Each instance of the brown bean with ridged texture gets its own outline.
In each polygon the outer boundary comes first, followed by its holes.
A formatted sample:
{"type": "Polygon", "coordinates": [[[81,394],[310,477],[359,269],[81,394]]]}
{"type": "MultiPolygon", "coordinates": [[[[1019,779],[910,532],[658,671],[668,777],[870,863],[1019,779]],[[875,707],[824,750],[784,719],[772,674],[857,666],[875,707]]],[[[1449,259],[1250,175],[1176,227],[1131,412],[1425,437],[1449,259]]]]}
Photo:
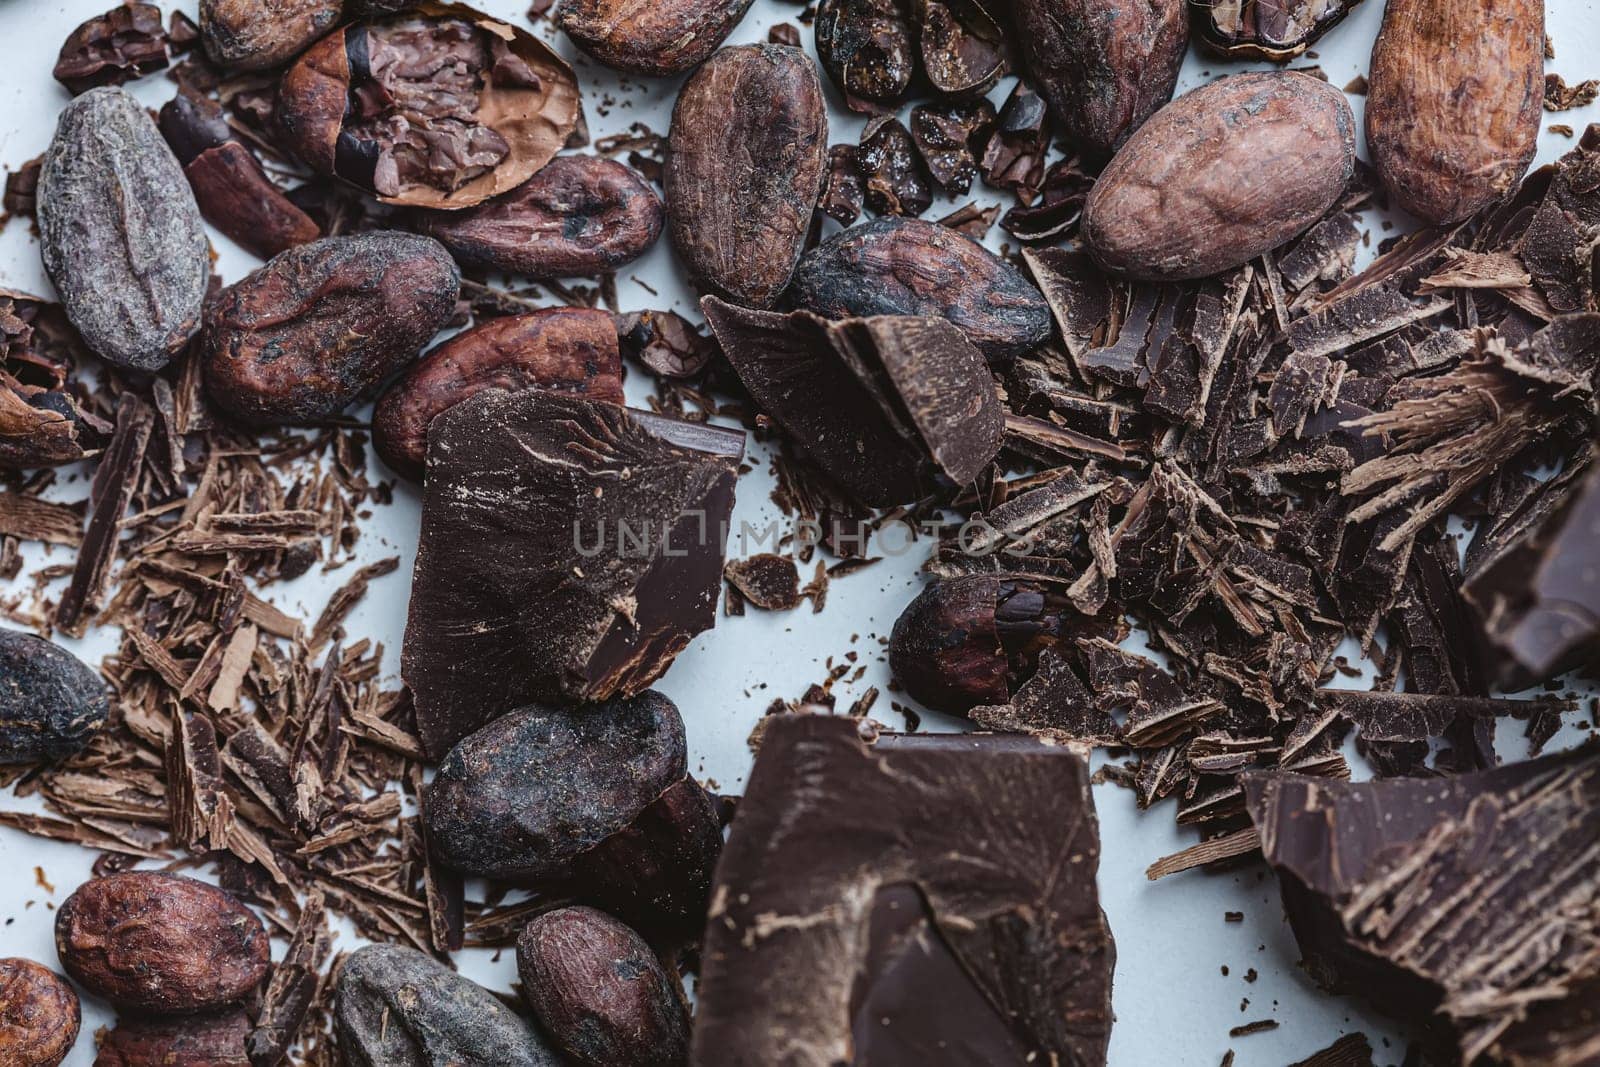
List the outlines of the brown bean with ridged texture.
{"type": "Polygon", "coordinates": [[[239,70],[260,70],[278,66],[292,59],[327,32],[340,21],[343,5],[341,0],[200,0],[199,23],[203,44],[208,57],[221,66],[239,70]]]}
{"type": "Polygon", "coordinates": [[[1227,76],[1184,95],[1153,116],[1128,142],[1101,174],[1085,204],[1080,231],[1097,261],[1112,274],[1147,280],[1179,280],[1209,276],[1240,265],[1294,237],[1320,218],[1344,192],[1354,170],[1354,119],[1344,95],[1324,81],[1298,72],[1263,72],[1227,76]]]}
{"type": "Polygon", "coordinates": [[[1070,144],[1091,161],[1106,161],[1138,127],[1171,98],[1189,39],[1186,0],[1017,0],[1016,11],[1025,58],[1037,87],[1049,104],[1052,117],[1064,126],[1070,144]]]}
{"type": "Polygon", "coordinates": [[[58,954],[69,975],[88,990],[123,1008],[169,1013],[197,1012],[239,1002],[258,985],[269,969],[269,942],[262,922],[227,891],[190,878],[158,872],[133,871],[88,881],[69,897],[56,916],[55,933],[58,954]]]}
{"type": "Polygon", "coordinates": [[[388,231],[323,239],[288,250],[224,291],[209,309],[201,346],[208,394],[221,408],[251,423],[266,424],[311,420],[335,414],[413,358],[453,314],[459,289],[459,271],[444,248],[431,238],[388,231]]]}
{"type": "Polygon", "coordinates": [[[647,943],[635,931],[604,912],[588,907],[564,907],[533,918],[517,942],[517,962],[523,997],[549,1035],[578,1067],[675,1067],[688,1059],[688,1019],[673,977],[669,975],[647,943]]]}
{"type": "Polygon", "coordinates": [[[753,0],[563,0],[556,14],[557,25],[586,53],[609,67],[636,74],[664,77],[683,73],[704,61],[722,43],[747,12],[753,0]]]}
{"type": "Polygon", "coordinates": [[[665,184],[670,233],[677,252],[701,287],[734,302],[759,307],[771,306],[787,285],[804,246],[820,188],[827,149],[827,116],[816,69],[801,49],[775,45],[753,45],[720,49],[682,88],[672,116],[665,184]]]}
{"type": "Polygon", "coordinates": [[[219,1014],[145,1017],[137,1015],[120,1019],[116,1027],[104,1035],[94,1067],[252,1067],[245,1042],[252,1026],[244,1011],[232,1011],[219,1014]]]}
{"type": "Polygon", "coordinates": [[[1544,87],[1544,6],[1542,0],[1390,0],[1373,50],[1365,112],[1366,136],[1374,167],[1398,205],[1432,223],[1461,221],[1514,188],[1536,154],[1544,87]]]}
{"type": "Polygon", "coordinates": [[[72,1049],[82,1024],[79,998],[66,981],[42,965],[26,959],[0,958],[0,1062],[10,1067],[57,1067],[72,1049]]]}
{"type": "Polygon", "coordinates": [[[615,269],[639,257],[655,244],[663,228],[664,208],[661,198],[635,170],[615,161],[586,155],[558,156],[517,189],[473,208],[455,212],[418,212],[414,228],[442,242],[462,265],[544,278],[594,275],[615,269]]]}
{"type": "Polygon", "coordinates": [[[494,319],[449,339],[413,366],[384,393],[375,407],[372,438],[377,452],[391,468],[408,477],[421,480],[427,450],[427,430],[434,417],[463,400],[487,389],[519,390],[533,388],[572,393],[597,400],[623,404],[620,352],[615,320],[609,313],[592,308],[547,308],[525,315],[494,319]]]}

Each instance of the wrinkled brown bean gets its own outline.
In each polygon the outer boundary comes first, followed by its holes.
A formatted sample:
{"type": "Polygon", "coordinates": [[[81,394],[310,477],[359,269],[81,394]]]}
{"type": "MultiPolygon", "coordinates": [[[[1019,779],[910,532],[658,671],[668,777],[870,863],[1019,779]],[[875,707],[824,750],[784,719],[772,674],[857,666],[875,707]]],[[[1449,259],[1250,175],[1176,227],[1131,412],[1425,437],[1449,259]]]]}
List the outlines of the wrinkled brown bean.
{"type": "Polygon", "coordinates": [[[203,45],[210,60],[222,66],[242,70],[258,70],[278,66],[293,58],[326,33],[341,19],[343,0],[200,0],[199,23],[203,45]]]}
{"type": "Polygon", "coordinates": [[[1544,88],[1544,4],[1539,0],[1395,0],[1387,5],[1372,55],[1365,115],[1366,136],[1374,168],[1398,204],[1428,222],[1442,223],[1462,220],[1513,190],[1536,153],[1544,88]]]}
{"type": "Polygon", "coordinates": [[[269,969],[269,942],[260,920],[230,894],[214,886],[185,877],[157,872],[133,871],[92,880],[72,894],[57,913],[55,933],[58,954],[69,975],[87,989],[121,1007],[168,1013],[202,1011],[238,1002],[258,985],[269,969]]]}
{"type": "Polygon", "coordinates": [[[454,312],[460,273],[444,248],[430,238],[387,231],[322,239],[287,251],[224,291],[209,310],[202,345],[207,391],[218,406],[247,421],[268,424],[314,419],[333,415],[412,359],[454,312]]]}
{"type": "Polygon", "coordinates": [[[689,79],[679,95],[672,118],[665,183],[670,232],[677,252],[701,286],[732,301],[760,307],[770,306],[787,285],[803,249],[820,188],[827,145],[826,113],[815,68],[801,50],[773,44],[723,48],[689,79]]]}
{"type": "Polygon", "coordinates": [[[0,959],[0,1062],[10,1067],[57,1067],[72,1049],[80,1030],[81,1014],[78,998],[66,981],[38,963],[20,958],[0,959]]]}
{"type": "Polygon", "coordinates": [[[623,404],[618,338],[614,318],[602,310],[563,307],[545,309],[525,315],[490,320],[445,342],[412,367],[386,391],[375,406],[372,441],[379,455],[397,472],[421,480],[427,448],[427,429],[435,416],[471,396],[493,387],[510,391],[535,388],[572,393],[594,399],[623,404]]]}
{"type": "Polygon", "coordinates": [[[633,0],[563,0],[556,14],[557,25],[585,52],[606,66],[636,74],[664,77],[683,73],[704,61],[732,31],[748,10],[753,0],[652,0],[646,4],[633,0]]]}
{"type": "Polygon", "coordinates": [[[104,1035],[94,1067],[252,1067],[245,1046],[251,1023],[243,1011],[234,1011],[211,1015],[187,1015],[172,1017],[131,1017],[119,1019],[117,1026],[104,1035]]]}
{"type": "Polygon", "coordinates": [[[656,243],[662,229],[664,208],[660,197],[637,172],[619,162],[590,156],[558,156],[515,191],[460,212],[421,212],[416,219],[416,228],[444,244],[463,265],[542,278],[594,275],[617,268],[639,257],[656,243]]]}
{"type": "Polygon", "coordinates": [[[63,648],[37,635],[0,628],[0,765],[65,759],[81,751],[104,725],[110,710],[110,691],[100,674],[63,648]]]}
{"type": "Polygon", "coordinates": [[[1107,160],[1139,126],[1171,98],[1187,45],[1188,18],[1185,0],[1017,0],[1016,11],[1022,48],[1029,68],[1056,121],[1063,126],[1073,147],[1082,155],[1097,162],[1107,160]]]}
{"type": "Polygon", "coordinates": [[[1343,193],[1354,171],[1354,120],[1343,94],[1322,80],[1295,71],[1231,75],[1184,95],[1151,118],[1128,142],[1095,183],[1084,208],[1080,231],[1094,256],[1110,272],[1137,279],[1172,280],[1205,277],[1242,264],[1292,238],[1322,216],[1343,193]]]}
{"type": "Polygon", "coordinates": [[[517,943],[517,962],[523,997],[556,1044],[580,1067],[672,1067],[687,1061],[688,1019],[677,990],[678,980],[668,974],[643,938],[621,922],[594,908],[565,907],[537,916],[526,926],[517,943]]]}
{"type": "Polygon", "coordinates": [[[915,76],[917,59],[914,31],[908,14],[897,0],[819,0],[815,18],[815,43],[819,61],[852,110],[870,112],[883,110],[905,96],[915,76]]]}

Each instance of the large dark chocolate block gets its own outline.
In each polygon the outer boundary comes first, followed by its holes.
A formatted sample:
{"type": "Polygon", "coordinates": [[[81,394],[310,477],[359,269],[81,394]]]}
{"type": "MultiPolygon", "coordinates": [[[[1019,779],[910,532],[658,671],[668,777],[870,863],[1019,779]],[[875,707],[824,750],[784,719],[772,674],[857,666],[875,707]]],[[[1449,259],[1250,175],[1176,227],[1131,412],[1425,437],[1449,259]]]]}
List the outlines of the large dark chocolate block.
{"type": "Polygon", "coordinates": [[[695,635],[713,626],[728,522],[743,445],[743,434],[556,394],[490,391],[462,402],[436,418],[431,426],[421,531],[403,655],[403,676],[414,694],[419,730],[428,753],[437,759],[456,741],[516,707],[531,703],[570,703],[630,696],[648,688],[695,635]]]}
{"type": "Polygon", "coordinates": [[[1097,897],[1098,833],[1085,762],[1070,750],[1014,735],[884,735],[869,746],[851,718],[796,714],[771,721],[718,871],[705,945],[692,1063],[697,1067],[895,1067],[954,1067],[1104,1063],[1111,1022],[1110,994],[1115,948],[1097,897]]]}

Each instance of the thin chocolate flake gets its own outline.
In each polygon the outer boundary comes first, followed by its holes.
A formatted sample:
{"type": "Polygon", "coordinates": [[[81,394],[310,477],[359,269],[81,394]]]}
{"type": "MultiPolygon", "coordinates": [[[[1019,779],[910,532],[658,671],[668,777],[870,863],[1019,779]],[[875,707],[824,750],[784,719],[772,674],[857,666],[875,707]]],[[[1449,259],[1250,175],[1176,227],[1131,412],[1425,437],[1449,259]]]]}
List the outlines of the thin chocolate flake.
{"type": "Polygon", "coordinates": [[[400,562],[398,557],[389,557],[359,569],[329,600],[313,627],[309,641],[309,649],[315,653],[325,647],[350,613],[365,595],[372,581],[396,571],[400,562]]]}
{"type": "Polygon", "coordinates": [[[1278,1028],[1280,1024],[1275,1020],[1260,1020],[1231,1028],[1229,1032],[1230,1037],[1237,1038],[1274,1030],[1278,1028]]]}

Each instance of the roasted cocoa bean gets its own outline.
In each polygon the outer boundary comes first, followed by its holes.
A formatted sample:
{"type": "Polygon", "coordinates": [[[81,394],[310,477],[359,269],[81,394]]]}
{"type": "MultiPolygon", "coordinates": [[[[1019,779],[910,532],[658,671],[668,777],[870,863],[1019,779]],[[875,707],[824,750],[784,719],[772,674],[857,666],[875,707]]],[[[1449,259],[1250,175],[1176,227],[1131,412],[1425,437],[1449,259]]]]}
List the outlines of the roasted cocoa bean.
{"type": "Polygon", "coordinates": [[[334,1022],[339,1049],[350,1067],[464,1067],[469,1064],[498,1067],[561,1067],[561,1061],[531,1024],[502,1003],[493,994],[418,951],[393,945],[371,945],[357,950],[346,959],[335,990],[334,1022]]]}
{"type": "Polygon", "coordinates": [[[67,982],[40,964],[21,958],[0,959],[0,1062],[10,1067],[57,1067],[70,1052],[78,1036],[81,1020],[79,999],[67,982]]]}
{"type": "Polygon", "coordinates": [[[931,206],[933,197],[932,180],[907,128],[892,116],[882,116],[869,122],[863,131],[857,155],[858,164],[863,178],[865,205],[876,214],[918,217],[931,206]]]}
{"type": "Polygon", "coordinates": [[[573,859],[574,880],[586,898],[631,921],[653,927],[666,924],[698,932],[704,924],[715,867],[723,845],[722,829],[713,799],[695,780],[686,777],[670,786],[626,826],[573,859]]]}
{"type": "Polygon", "coordinates": [[[251,1023],[243,1011],[232,1011],[218,1014],[165,1017],[136,1016],[119,1019],[117,1026],[104,1034],[94,1067],[251,1067],[246,1045],[251,1023]]]}
{"type": "Polygon", "coordinates": [[[342,16],[342,0],[200,0],[199,23],[203,45],[209,58],[220,66],[241,70],[259,70],[278,66],[294,58],[336,25],[342,16]]]}
{"type": "Polygon", "coordinates": [[[732,301],[760,307],[770,306],[785,288],[804,247],[821,184],[827,141],[827,120],[817,73],[803,51],[775,44],[723,48],[692,76],[678,96],[671,124],[665,182],[670,231],[677,252],[701,286],[732,301]]]}
{"type": "Polygon", "coordinates": [[[1296,236],[1323,215],[1342,195],[1354,171],[1354,119],[1342,93],[1322,80],[1297,72],[1264,72],[1227,76],[1182,96],[1149,120],[1128,142],[1094,184],[1084,208],[1080,231],[1098,262],[1110,272],[1137,279],[1168,280],[1200,278],[1236,267],[1296,236]]]}
{"type": "Polygon", "coordinates": [[[597,275],[631,262],[653,246],[662,230],[664,209],[661,198],[637,172],[619,162],[590,156],[558,156],[520,187],[500,197],[462,212],[419,212],[415,228],[443,243],[463,265],[542,278],[597,275]]]}
{"type": "Polygon", "coordinates": [[[430,238],[389,231],[324,239],[286,251],[223,292],[209,309],[202,344],[207,392],[220,407],[252,423],[280,423],[332,416],[412,359],[453,314],[459,289],[459,271],[443,247],[430,238]]]}
{"type": "Polygon", "coordinates": [[[1023,53],[1035,82],[1077,152],[1096,163],[1109,158],[1149,117],[1171,99],[1187,45],[1188,19],[1185,0],[1016,0],[1016,12],[1023,53]]]}
{"type": "Polygon", "coordinates": [[[1373,166],[1396,203],[1430,223],[1461,221],[1514,189],[1535,155],[1543,105],[1544,4],[1538,0],[1396,0],[1386,6],[1369,71],[1364,125],[1373,166]]]}
{"type": "Polygon", "coordinates": [[[683,73],[700,64],[718,48],[747,12],[753,0],[657,0],[643,4],[625,0],[563,0],[556,12],[556,24],[585,52],[608,67],[640,75],[665,77],[683,73]]]}
{"type": "Polygon", "coordinates": [[[103,726],[109,713],[109,689],[99,674],[61,647],[35,635],[0,628],[0,765],[64,759],[80,751],[103,726]]]}
{"type": "Polygon", "coordinates": [[[819,0],[815,17],[815,43],[819,61],[852,110],[870,112],[886,110],[908,92],[916,72],[917,58],[914,28],[899,0],[819,0]]]}
{"type": "Polygon", "coordinates": [[[978,169],[977,152],[998,120],[995,109],[986,99],[920,106],[911,111],[910,133],[932,177],[946,193],[954,196],[968,194],[978,169]]]}
{"type": "Polygon", "coordinates": [[[1304,53],[1310,45],[1344,18],[1361,0],[1236,0],[1230,3],[1213,3],[1208,0],[1189,0],[1199,40],[1212,50],[1232,58],[1286,61],[1304,53]]]}
{"type": "Polygon", "coordinates": [[[528,707],[501,718],[459,742],[446,756],[426,794],[424,814],[436,853],[446,864],[463,873],[518,881],[566,874],[573,859],[624,828],[686,773],[687,756],[681,717],[670,700],[651,690],[636,696],[577,708],[528,707]]]}
{"type": "Polygon", "coordinates": [[[544,309],[525,315],[490,320],[445,342],[408,370],[377,402],[373,420],[373,443],[380,456],[398,473],[420,480],[426,456],[428,427],[436,415],[477,393],[496,388],[511,391],[534,388],[565,392],[620,404],[624,402],[616,321],[606,311],[564,307],[544,309]]]}
{"type": "Polygon", "coordinates": [[[77,97],[63,110],[39,177],[38,214],[42,259],[67,313],[88,346],[112,364],[147,370],[161,369],[197,332],[210,272],[209,248],[198,207],[180,166],[144,109],[122,88],[98,88],[77,97]]]}
{"type": "Polygon", "coordinates": [[[277,114],[291,147],[314,170],[343,179],[389,203],[419,208],[462,209],[518,187],[555,156],[576,126],[580,97],[572,69],[547,45],[524,30],[485,16],[461,4],[425,3],[413,15],[346,26],[317,41],[284,75],[278,91],[277,114]]]}
{"type": "Polygon", "coordinates": [[[128,3],[84,22],[64,41],[53,73],[55,78],[75,94],[100,86],[121,84],[166,67],[168,62],[165,31],[159,6],[145,3],[128,3]]]}
{"type": "Polygon", "coordinates": [[[860,167],[859,148],[854,145],[832,145],[829,150],[827,168],[817,207],[819,211],[845,226],[851,225],[859,218],[864,206],[864,182],[860,167]]]}
{"type": "Polygon", "coordinates": [[[87,989],[122,1008],[168,1013],[199,1012],[239,1002],[258,985],[269,969],[269,941],[260,920],[228,892],[197,880],[161,872],[131,871],[89,881],[70,896],[57,914],[55,931],[57,951],[67,973],[87,989]]]}
{"type": "Polygon", "coordinates": [[[919,13],[919,41],[923,72],[935,90],[947,96],[976,97],[988,91],[1006,71],[1006,44],[1000,24],[981,0],[914,0],[919,13]]]}
{"type": "Polygon", "coordinates": [[[673,1067],[687,1062],[688,1020],[681,996],[681,983],[667,972],[644,939],[626,925],[595,908],[564,907],[533,918],[518,939],[517,962],[523,997],[554,1042],[578,1067],[673,1067]]]}
{"type": "Polygon", "coordinates": [[[831,319],[892,315],[943,317],[959,328],[991,362],[1005,362],[1047,340],[1052,326],[1045,299],[1019,271],[967,237],[931,222],[911,219],[883,218],[843,231],[806,254],[795,273],[791,299],[797,307],[831,319]]]}

